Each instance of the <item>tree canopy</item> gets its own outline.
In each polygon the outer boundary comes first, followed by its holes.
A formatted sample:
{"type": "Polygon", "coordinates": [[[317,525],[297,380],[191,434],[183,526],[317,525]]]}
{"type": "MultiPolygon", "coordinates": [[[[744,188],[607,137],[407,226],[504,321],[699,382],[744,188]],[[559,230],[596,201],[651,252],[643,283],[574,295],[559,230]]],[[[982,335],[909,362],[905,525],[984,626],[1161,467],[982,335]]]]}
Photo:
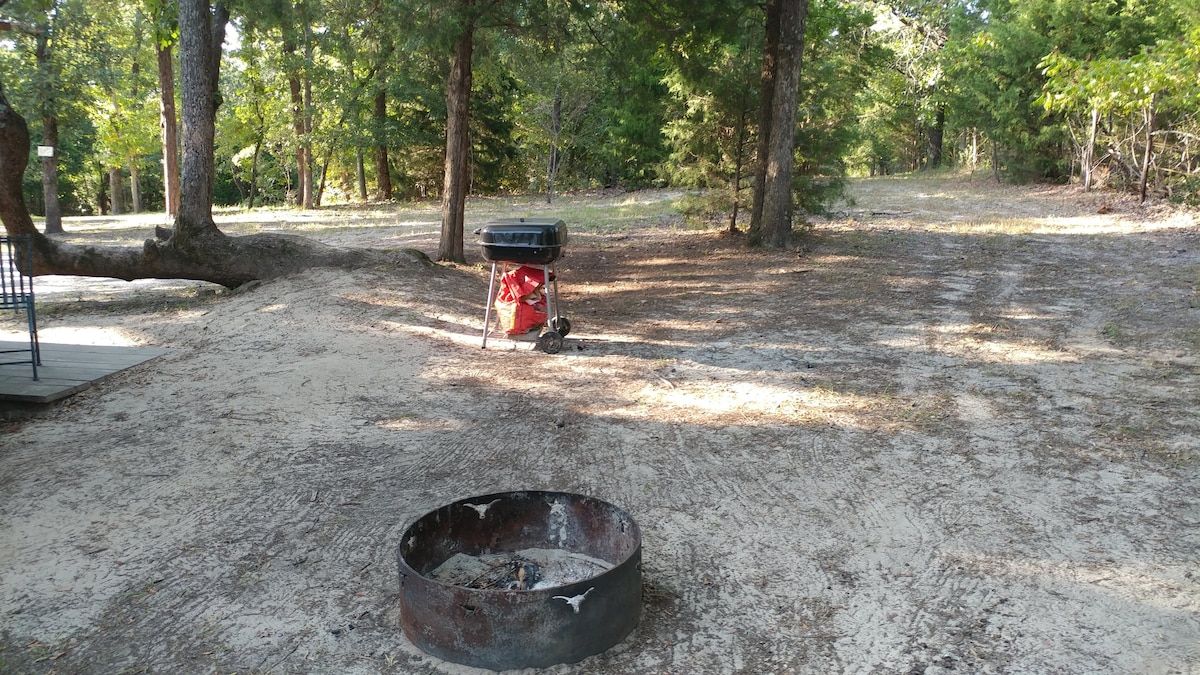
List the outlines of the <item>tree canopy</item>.
{"type": "MultiPolygon", "coordinates": [[[[953,167],[990,172],[1000,180],[1066,180],[1195,202],[1200,198],[1200,8],[1195,1],[987,0],[777,0],[548,2],[544,0],[349,0],[291,0],[207,2],[164,0],[0,0],[0,86],[8,113],[21,115],[30,139],[18,158],[9,146],[4,161],[21,164],[14,200],[44,219],[46,234],[61,230],[61,215],[160,210],[175,214],[181,190],[175,173],[189,146],[174,139],[179,106],[187,108],[184,43],[199,37],[184,17],[189,8],[204,11],[209,27],[226,26],[224,41],[207,46],[217,80],[202,94],[212,99],[211,186],[199,207],[292,203],[305,209],[340,201],[441,199],[443,206],[443,259],[461,260],[463,201],[468,194],[537,193],[549,200],[567,190],[677,186],[698,189],[705,210],[766,245],[785,246],[806,215],[826,208],[845,176],[953,167]],[[52,157],[38,156],[37,145],[55,148],[52,157]]],[[[18,216],[6,216],[6,229],[25,229],[18,216]]]]}

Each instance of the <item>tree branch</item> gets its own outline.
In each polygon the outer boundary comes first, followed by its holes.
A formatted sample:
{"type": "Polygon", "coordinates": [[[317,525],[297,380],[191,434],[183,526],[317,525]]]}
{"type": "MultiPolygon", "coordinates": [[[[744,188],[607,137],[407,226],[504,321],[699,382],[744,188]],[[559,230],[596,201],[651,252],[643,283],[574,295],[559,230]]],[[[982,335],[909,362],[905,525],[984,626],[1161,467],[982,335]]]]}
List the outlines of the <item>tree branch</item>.
{"type": "MultiPolygon", "coordinates": [[[[35,37],[42,35],[46,29],[42,26],[30,24],[13,19],[0,19],[0,32],[7,32],[16,31],[35,37]]],[[[2,7],[3,3],[0,3],[0,7],[2,7]]]]}

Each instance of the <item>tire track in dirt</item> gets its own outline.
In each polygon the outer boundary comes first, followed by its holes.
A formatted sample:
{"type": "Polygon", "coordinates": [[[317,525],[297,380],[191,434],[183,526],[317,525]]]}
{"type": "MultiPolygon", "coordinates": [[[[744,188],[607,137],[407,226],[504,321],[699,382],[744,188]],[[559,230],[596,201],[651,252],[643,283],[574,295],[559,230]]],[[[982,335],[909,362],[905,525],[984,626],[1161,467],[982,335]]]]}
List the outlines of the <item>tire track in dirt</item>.
{"type": "MultiPolygon", "coordinates": [[[[997,667],[1007,638],[1003,631],[980,631],[987,621],[961,617],[961,597],[989,594],[988,581],[964,575],[947,561],[956,541],[977,526],[969,510],[978,497],[966,487],[976,487],[974,480],[955,486],[931,478],[940,475],[964,476],[963,468],[952,447],[926,445],[915,435],[912,459],[930,466],[927,481],[909,485],[908,494],[889,492],[885,486],[912,481],[912,477],[876,477],[877,483],[864,474],[848,485],[847,511],[857,519],[859,531],[846,533],[847,541],[874,541],[869,550],[854,551],[843,563],[835,559],[830,566],[841,577],[866,581],[865,588],[845,595],[846,611],[837,621],[845,637],[838,642],[839,652],[855,655],[843,672],[872,672],[877,668],[909,670],[997,667]],[[937,466],[950,463],[954,470],[937,466]],[[897,622],[907,628],[896,631],[897,622]]],[[[961,351],[959,336],[980,322],[979,310],[1002,316],[1023,280],[1022,267],[1013,263],[991,271],[960,270],[946,265],[961,258],[961,244],[937,240],[925,242],[923,259],[933,264],[906,271],[910,275],[931,280],[933,305],[906,307],[908,315],[895,313],[880,326],[881,344],[904,353],[892,362],[906,364],[896,373],[900,399],[921,401],[937,395],[939,381],[926,373],[944,371],[958,379],[975,370],[979,354],[961,351]]],[[[959,401],[954,419],[942,419],[940,423],[963,427],[996,418],[988,401],[977,398],[969,402],[959,401]]],[[[979,487],[985,488],[999,470],[976,466],[964,475],[981,475],[979,487]]],[[[967,444],[975,433],[964,430],[967,444]]]]}

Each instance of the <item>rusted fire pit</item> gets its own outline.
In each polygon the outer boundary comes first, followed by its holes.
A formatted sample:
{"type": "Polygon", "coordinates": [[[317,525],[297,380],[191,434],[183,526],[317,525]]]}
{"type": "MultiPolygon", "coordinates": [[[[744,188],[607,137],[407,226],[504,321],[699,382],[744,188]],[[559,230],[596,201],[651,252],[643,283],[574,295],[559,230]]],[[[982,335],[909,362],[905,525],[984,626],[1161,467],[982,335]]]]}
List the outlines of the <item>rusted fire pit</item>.
{"type": "Polygon", "coordinates": [[[594,498],[562,492],[520,491],[473,497],[444,506],[421,517],[404,532],[398,554],[401,594],[401,621],[404,635],[423,651],[455,663],[496,670],[539,667],[576,662],[618,644],[635,628],[641,613],[641,533],[635,521],[621,509],[594,498]]]}

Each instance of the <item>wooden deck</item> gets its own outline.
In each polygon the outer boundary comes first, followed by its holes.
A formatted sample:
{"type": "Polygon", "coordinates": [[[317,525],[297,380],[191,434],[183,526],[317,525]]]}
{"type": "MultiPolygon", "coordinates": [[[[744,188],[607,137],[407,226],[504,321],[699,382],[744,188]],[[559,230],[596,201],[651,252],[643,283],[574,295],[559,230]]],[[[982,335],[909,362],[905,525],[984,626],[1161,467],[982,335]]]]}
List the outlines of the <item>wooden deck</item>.
{"type": "MultiPolygon", "coordinates": [[[[153,348],[55,344],[42,342],[41,347],[42,365],[38,367],[39,380],[32,380],[32,368],[28,365],[0,365],[0,401],[16,401],[38,403],[48,403],[67,397],[84,390],[112,375],[165,354],[169,350],[153,348]]],[[[21,347],[21,343],[0,340],[0,349],[21,347]]]]}

